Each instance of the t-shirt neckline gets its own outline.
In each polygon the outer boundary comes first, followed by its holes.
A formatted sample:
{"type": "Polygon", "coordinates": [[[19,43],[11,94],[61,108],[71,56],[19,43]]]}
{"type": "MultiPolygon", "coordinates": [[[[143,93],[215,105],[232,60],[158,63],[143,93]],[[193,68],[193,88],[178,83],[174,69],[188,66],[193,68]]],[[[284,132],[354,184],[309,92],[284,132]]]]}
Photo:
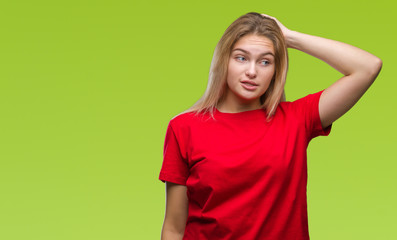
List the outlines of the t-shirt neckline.
{"type": "Polygon", "coordinates": [[[240,112],[232,113],[222,112],[215,108],[215,114],[223,118],[236,119],[259,118],[257,117],[261,116],[265,116],[266,113],[264,109],[262,108],[251,110],[244,111],[240,112]]]}

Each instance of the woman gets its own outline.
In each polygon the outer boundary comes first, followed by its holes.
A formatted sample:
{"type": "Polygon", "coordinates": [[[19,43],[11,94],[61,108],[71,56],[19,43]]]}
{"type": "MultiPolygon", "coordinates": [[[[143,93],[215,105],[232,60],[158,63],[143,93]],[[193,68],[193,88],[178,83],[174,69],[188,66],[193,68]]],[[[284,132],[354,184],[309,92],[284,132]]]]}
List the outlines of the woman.
{"type": "Polygon", "coordinates": [[[166,212],[161,236],[163,240],[172,239],[230,239],[305,240],[309,239],[307,216],[306,188],[307,182],[306,148],[313,137],[329,135],[333,122],[349,110],[360,98],[375,80],[382,66],[382,61],[376,56],[347,44],[290,30],[273,17],[253,12],[241,16],[228,27],[215,49],[210,71],[208,86],[202,98],[186,111],[174,117],[168,125],[164,147],[164,158],[159,179],[166,183],[166,212]],[[343,74],[342,78],[324,90],[306,96],[292,102],[285,102],[284,87],[288,65],[287,48],[293,48],[304,52],[322,60],[343,74]]]}

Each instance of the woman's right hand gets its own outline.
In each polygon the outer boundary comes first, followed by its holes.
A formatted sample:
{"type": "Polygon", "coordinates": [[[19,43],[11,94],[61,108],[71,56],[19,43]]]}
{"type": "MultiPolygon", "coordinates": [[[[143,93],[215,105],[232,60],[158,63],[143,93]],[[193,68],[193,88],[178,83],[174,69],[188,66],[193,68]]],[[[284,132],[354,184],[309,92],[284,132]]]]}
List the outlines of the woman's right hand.
{"type": "Polygon", "coordinates": [[[291,30],[286,27],[278,20],[274,17],[273,17],[265,14],[261,14],[261,15],[272,19],[275,20],[278,25],[282,31],[282,32],[284,36],[285,41],[287,45],[287,47],[291,47],[290,46],[288,42],[288,40],[294,31],[291,30]]]}

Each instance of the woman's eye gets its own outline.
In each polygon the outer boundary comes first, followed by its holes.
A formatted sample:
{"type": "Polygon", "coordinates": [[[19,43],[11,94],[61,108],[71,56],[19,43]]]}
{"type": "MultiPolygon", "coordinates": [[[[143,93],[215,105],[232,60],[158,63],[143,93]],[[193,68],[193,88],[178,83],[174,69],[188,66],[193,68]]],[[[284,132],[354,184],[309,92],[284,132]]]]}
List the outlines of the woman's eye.
{"type": "Polygon", "coordinates": [[[266,60],[263,60],[262,63],[266,63],[263,65],[267,65],[271,63],[270,62],[266,60]]]}
{"type": "Polygon", "coordinates": [[[239,57],[237,57],[235,58],[241,61],[244,61],[245,59],[245,58],[241,56],[237,56],[239,57]]]}

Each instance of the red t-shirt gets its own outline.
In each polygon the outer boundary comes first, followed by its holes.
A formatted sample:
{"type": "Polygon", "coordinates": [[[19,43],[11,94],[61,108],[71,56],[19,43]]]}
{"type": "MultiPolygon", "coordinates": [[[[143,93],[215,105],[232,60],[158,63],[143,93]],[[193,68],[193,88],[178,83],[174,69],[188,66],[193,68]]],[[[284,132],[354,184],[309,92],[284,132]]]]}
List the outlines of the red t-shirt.
{"type": "Polygon", "coordinates": [[[216,240],[238,239],[259,240],[309,240],[306,193],[307,179],[307,146],[311,139],[320,135],[327,136],[330,132],[332,124],[323,130],[320,120],[318,106],[320,96],[323,90],[291,102],[281,102],[278,106],[273,119],[269,122],[266,121],[266,110],[259,109],[235,113],[225,113],[215,110],[215,120],[210,118],[208,112],[204,117],[196,116],[192,113],[179,114],[170,120],[165,137],[164,150],[164,157],[159,179],[187,186],[188,206],[188,216],[183,239],[216,240]]]}

